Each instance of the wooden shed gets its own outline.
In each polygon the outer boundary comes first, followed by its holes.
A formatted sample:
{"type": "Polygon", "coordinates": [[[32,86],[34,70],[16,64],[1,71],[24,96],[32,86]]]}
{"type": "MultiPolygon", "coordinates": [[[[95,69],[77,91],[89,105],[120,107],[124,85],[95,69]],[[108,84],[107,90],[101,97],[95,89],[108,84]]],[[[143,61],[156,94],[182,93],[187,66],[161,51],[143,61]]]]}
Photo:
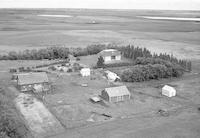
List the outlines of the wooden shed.
{"type": "Polygon", "coordinates": [[[162,88],[162,95],[166,95],[164,96],[171,97],[176,96],[176,89],[170,86],[166,85],[162,88]]]}
{"type": "Polygon", "coordinates": [[[106,100],[113,103],[118,102],[125,101],[129,100],[131,95],[129,91],[126,86],[119,86],[115,87],[105,88],[101,93],[101,97],[106,100]]]}
{"type": "Polygon", "coordinates": [[[46,73],[44,72],[39,72],[35,73],[32,73],[22,74],[17,77],[17,86],[20,91],[24,92],[31,91],[38,92],[45,91],[49,91],[50,89],[50,87],[48,77],[46,73]]]}

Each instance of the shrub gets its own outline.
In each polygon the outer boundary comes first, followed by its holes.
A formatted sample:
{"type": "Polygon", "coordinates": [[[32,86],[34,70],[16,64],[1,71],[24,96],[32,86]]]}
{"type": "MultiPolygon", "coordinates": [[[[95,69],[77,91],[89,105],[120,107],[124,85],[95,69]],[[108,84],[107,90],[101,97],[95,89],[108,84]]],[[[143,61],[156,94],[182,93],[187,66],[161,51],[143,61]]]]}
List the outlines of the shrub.
{"type": "Polygon", "coordinates": [[[72,72],[73,71],[70,67],[67,71],[68,72],[72,72]]]}
{"type": "Polygon", "coordinates": [[[77,56],[76,61],[80,61],[80,58],[78,57],[77,56]]]}
{"type": "Polygon", "coordinates": [[[83,68],[79,65],[81,64],[75,63],[74,62],[73,67],[74,71],[78,71],[82,69],[83,68]]]}
{"type": "Polygon", "coordinates": [[[66,66],[66,64],[64,63],[62,63],[61,66],[66,66]]]}
{"type": "Polygon", "coordinates": [[[55,66],[51,66],[47,69],[49,69],[53,71],[57,70],[56,69],[55,66]]]}
{"type": "Polygon", "coordinates": [[[23,67],[19,67],[19,72],[24,72],[25,70],[25,68],[23,67]]]}
{"type": "Polygon", "coordinates": [[[13,73],[17,72],[17,69],[10,69],[10,71],[8,72],[13,73]]]}
{"type": "Polygon", "coordinates": [[[61,68],[60,72],[64,72],[63,68],[62,70],[61,68]]]}
{"type": "Polygon", "coordinates": [[[98,68],[104,68],[105,64],[104,65],[104,60],[102,56],[101,55],[98,59],[96,66],[98,68]]]}

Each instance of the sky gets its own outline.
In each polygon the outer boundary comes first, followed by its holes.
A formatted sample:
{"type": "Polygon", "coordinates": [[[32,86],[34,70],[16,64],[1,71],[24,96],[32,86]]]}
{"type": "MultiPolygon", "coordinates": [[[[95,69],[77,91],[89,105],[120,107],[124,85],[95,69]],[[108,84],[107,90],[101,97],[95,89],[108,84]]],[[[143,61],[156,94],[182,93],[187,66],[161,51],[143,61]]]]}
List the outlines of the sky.
{"type": "Polygon", "coordinates": [[[78,8],[99,9],[147,9],[176,10],[200,10],[200,0],[0,0],[0,8],[78,8]]]}

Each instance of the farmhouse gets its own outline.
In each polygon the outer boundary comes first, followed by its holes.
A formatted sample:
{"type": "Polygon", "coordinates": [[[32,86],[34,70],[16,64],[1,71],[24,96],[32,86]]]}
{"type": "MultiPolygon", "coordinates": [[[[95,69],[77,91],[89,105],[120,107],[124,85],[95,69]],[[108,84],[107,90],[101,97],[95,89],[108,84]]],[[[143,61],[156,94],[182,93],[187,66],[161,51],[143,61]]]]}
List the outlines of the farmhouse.
{"type": "Polygon", "coordinates": [[[114,87],[106,88],[102,91],[101,96],[102,98],[112,103],[123,101],[129,100],[130,99],[130,95],[131,95],[129,91],[126,86],[117,86],[119,87],[114,87]]]}
{"type": "Polygon", "coordinates": [[[82,68],[80,71],[80,73],[83,77],[88,76],[90,76],[90,71],[91,73],[90,68],[82,68]]]}
{"type": "Polygon", "coordinates": [[[46,73],[45,72],[41,72],[39,73],[34,73],[22,74],[17,77],[17,86],[20,91],[25,92],[31,91],[36,92],[40,92],[49,91],[50,89],[49,81],[46,73]]]}
{"type": "Polygon", "coordinates": [[[121,59],[121,52],[115,49],[107,49],[102,51],[98,54],[103,57],[105,64],[106,62],[115,61],[120,61],[121,59]]]}
{"type": "Polygon", "coordinates": [[[168,97],[171,97],[176,96],[176,92],[175,88],[171,87],[172,86],[165,85],[162,89],[162,95],[164,95],[168,97]]]}

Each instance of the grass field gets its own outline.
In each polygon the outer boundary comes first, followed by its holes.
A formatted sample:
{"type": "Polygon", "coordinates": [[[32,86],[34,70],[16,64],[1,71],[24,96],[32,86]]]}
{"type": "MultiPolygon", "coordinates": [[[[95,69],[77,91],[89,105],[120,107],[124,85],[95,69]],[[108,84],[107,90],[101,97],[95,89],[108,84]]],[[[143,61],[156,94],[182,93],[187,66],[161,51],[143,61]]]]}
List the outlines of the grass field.
{"type": "Polygon", "coordinates": [[[134,44],[138,46],[150,48],[152,51],[172,53],[178,57],[199,59],[199,55],[200,49],[199,50],[200,38],[199,40],[200,33],[199,22],[191,21],[156,20],[146,19],[140,16],[156,16],[179,17],[196,18],[200,13],[200,12],[196,11],[156,11],[134,10],[95,10],[73,9],[35,9],[29,10],[23,9],[19,10],[9,9],[0,9],[0,16],[1,19],[0,24],[0,53],[4,53],[13,50],[18,50],[55,46],[78,47],[84,47],[90,44],[103,43],[112,43],[121,45],[130,44],[134,44]],[[42,15],[54,15],[53,17],[49,16],[39,16],[42,15]]]}

